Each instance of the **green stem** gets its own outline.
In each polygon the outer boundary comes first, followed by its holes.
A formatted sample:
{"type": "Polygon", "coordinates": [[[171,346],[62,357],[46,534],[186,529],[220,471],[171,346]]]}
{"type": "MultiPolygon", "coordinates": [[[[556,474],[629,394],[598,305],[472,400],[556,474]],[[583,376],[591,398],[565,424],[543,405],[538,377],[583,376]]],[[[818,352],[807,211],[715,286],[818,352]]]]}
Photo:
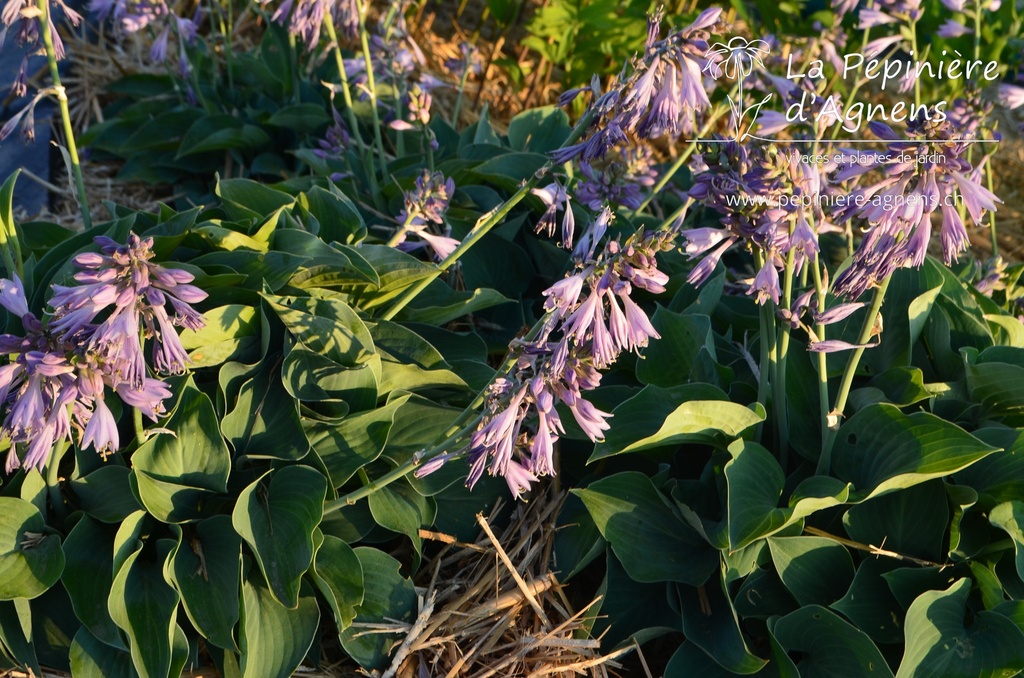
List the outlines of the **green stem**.
{"type": "MultiPolygon", "coordinates": [[[[996,223],[995,211],[988,211],[990,238],[991,238],[992,254],[993,258],[999,257],[999,250],[996,223]]],[[[985,165],[985,169],[987,188],[991,193],[994,189],[994,183],[992,170],[991,157],[985,165]]]]}
{"type": "MultiPolygon", "coordinates": [[[[8,209],[8,204],[6,201],[0,205],[0,251],[8,276],[15,274],[24,282],[24,276],[22,256],[17,230],[13,218],[13,211],[8,209]],[[5,215],[11,215],[9,224],[5,215]]],[[[13,197],[13,188],[21,171],[21,168],[15,170],[6,181],[11,183],[13,197]]]]}
{"type": "MultiPolygon", "coordinates": [[[[829,432],[828,420],[829,394],[827,364],[827,354],[818,351],[816,355],[818,366],[819,414],[820,416],[822,441],[828,440],[829,432]]],[[[826,292],[819,267],[819,258],[816,253],[813,265],[814,280],[818,314],[824,313],[826,306],[826,292]]],[[[827,450],[823,448],[818,461],[816,475],[828,475],[831,463],[831,444],[827,450]]],[[[824,324],[816,323],[815,327],[818,341],[824,341],[826,337],[826,328],[824,324]]]]}
{"type": "Polygon", "coordinates": [[[469,69],[470,65],[467,60],[464,60],[463,68],[463,72],[460,79],[460,83],[451,119],[452,126],[457,128],[460,111],[464,96],[464,90],[468,77],[469,69]]]}
{"type": "Polygon", "coordinates": [[[300,89],[301,89],[299,72],[298,55],[299,51],[297,37],[289,31],[288,35],[289,45],[289,67],[291,74],[292,101],[296,104],[300,103],[300,89]]]}
{"type": "Polygon", "coordinates": [[[225,35],[225,53],[228,75],[229,86],[234,92],[234,85],[233,70],[234,66],[233,51],[233,37],[234,19],[233,4],[234,0],[227,0],[227,21],[228,31],[225,35]]]}
{"type": "Polygon", "coordinates": [[[140,446],[146,442],[146,435],[145,433],[141,410],[133,408],[133,423],[137,444],[140,446]]]}
{"type": "Polygon", "coordinates": [[[69,446],[69,440],[62,440],[56,444],[52,452],[48,463],[46,467],[46,481],[47,491],[54,514],[62,521],[66,514],[63,497],[61,492],[59,476],[59,468],[61,460],[69,446]]]}
{"type": "Polygon", "coordinates": [[[406,233],[411,222],[415,215],[415,214],[411,212],[406,218],[404,222],[396,232],[391,237],[386,244],[389,247],[395,247],[402,242],[402,237],[406,233]]]}
{"type": "Polygon", "coordinates": [[[882,304],[891,279],[890,275],[875,289],[871,305],[866,316],[857,343],[861,346],[853,351],[844,372],[837,395],[835,407],[827,416],[832,420],[828,428],[828,435],[823,447],[823,454],[830,458],[832,450],[840,425],[854,377],[865,349],[864,345],[871,339],[882,304]]]}
{"type": "MultiPolygon", "coordinates": [[[[478,241],[505,218],[510,211],[523,199],[547,172],[553,165],[549,161],[528,180],[504,203],[479,219],[473,229],[449,255],[437,265],[436,269],[406,290],[381,317],[385,320],[392,320],[407,305],[432,282],[455,263],[478,241]]],[[[570,135],[560,148],[573,145],[589,126],[593,112],[588,112],[578,122],[570,135]]]]}
{"type": "MultiPolygon", "coordinates": [[[[916,32],[917,21],[916,20],[911,23],[910,31],[911,33],[911,48],[914,59],[920,59],[920,55],[918,50],[917,31],[916,32]]],[[[919,107],[921,103],[921,88],[920,86],[921,78],[914,78],[914,97],[915,107],[919,107]]]]}
{"type": "MultiPolygon", "coordinates": [[[[760,304],[759,309],[759,336],[760,352],[757,401],[767,410],[769,397],[770,377],[774,368],[776,356],[775,343],[775,326],[774,319],[771,309],[765,304],[760,304]]],[[[755,263],[759,270],[764,264],[764,258],[758,250],[755,254],[755,263]]],[[[760,440],[763,427],[763,422],[755,429],[755,439],[760,440]]]]}
{"type": "MultiPolygon", "coordinates": [[[[404,477],[423,463],[442,453],[449,447],[476,428],[478,421],[475,420],[453,432],[437,445],[405,462],[386,474],[339,498],[325,503],[323,513],[325,515],[354,504],[359,500],[369,496],[384,487],[404,477]]],[[[471,411],[476,408],[472,406],[463,413],[471,411]]],[[[477,397],[482,403],[482,396],[477,397]]]]}
{"type": "Polygon", "coordinates": [[[356,142],[363,164],[375,205],[379,210],[383,209],[383,200],[378,187],[376,175],[372,160],[359,128],[358,122],[355,116],[349,83],[338,38],[331,14],[328,10],[325,14],[323,24],[332,43],[335,60],[341,83],[341,90],[345,108],[346,118],[353,138],[356,142]]]}
{"type": "MultiPolygon", "coordinates": [[[[778,352],[775,379],[773,384],[774,408],[778,430],[779,448],[782,467],[786,468],[788,460],[789,442],[788,400],[786,396],[786,381],[788,350],[791,336],[791,325],[787,322],[783,322],[779,329],[778,352]]],[[[787,309],[791,308],[795,260],[795,250],[791,248],[787,255],[784,283],[782,307],[787,309]]],[[[791,225],[790,232],[791,236],[793,230],[791,225]]]]}
{"type": "Polygon", "coordinates": [[[974,61],[980,61],[981,31],[981,20],[982,10],[979,2],[979,4],[975,6],[974,17],[974,61]]]}
{"type": "MultiPolygon", "coordinates": [[[[669,183],[677,171],[681,168],[696,149],[696,144],[691,141],[686,148],[656,183],[648,195],[640,205],[632,214],[633,217],[643,211],[650,203],[669,183]]],[[[719,107],[714,114],[710,117],[701,130],[697,133],[695,141],[703,138],[727,110],[723,107],[719,107]]]]}
{"type": "Polygon", "coordinates": [[[381,176],[387,178],[387,162],[384,148],[379,115],[375,78],[369,44],[367,31],[365,25],[365,12],[360,12],[359,27],[360,42],[365,66],[367,81],[367,86],[371,107],[374,141],[379,158],[378,158],[381,176]]]}
{"type": "Polygon", "coordinates": [[[80,209],[85,230],[90,229],[92,224],[84,182],[71,121],[66,91],[61,82],[54,45],[49,28],[51,21],[49,11],[49,0],[37,0],[37,6],[41,14],[39,31],[42,36],[55,92],[58,101],[67,148],[72,168],[80,209]]]}

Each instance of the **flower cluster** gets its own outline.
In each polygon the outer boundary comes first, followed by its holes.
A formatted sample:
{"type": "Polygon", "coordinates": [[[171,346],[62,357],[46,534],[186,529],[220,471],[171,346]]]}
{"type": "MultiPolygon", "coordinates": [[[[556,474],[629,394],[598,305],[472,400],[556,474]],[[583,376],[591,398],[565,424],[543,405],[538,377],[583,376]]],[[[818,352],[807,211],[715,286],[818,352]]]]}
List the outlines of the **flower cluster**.
{"type": "Polygon", "coordinates": [[[710,277],[724,252],[732,245],[740,242],[759,255],[761,265],[747,294],[756,294],[757,302],[763,304],[769,299],[777,304],[781,293],[778,270],[792,250],[798,268],[818,251],[818,233],[827,225],[821,208],[822,178],[816,165],[802,162],[799,151],[783,152],[773,145],[750,147],[730,141],[723,144],[709,144],[695,160],[697,173],[689,196],[721,215],[721,228],[696,228],[681,233],[687,241],[685,250],[692,260],[704,256],[688,277],[689,282],[698,286],[710,277]]]}
{"type": "MultiPolygon", "coordinates": [[[[18,45],[28,45],[36,49],[42,49],[40,23],[37,19],[39,12],[34,0],[7,0],[0,14],[0,48],[1,50],[9,32],[13,30],[18,45]]],[[[46,15],[46,26],[52,40],[56,59],[61,61],[66,55],[64,46],[53,20],[53,12],[51,7],[46,15]]],[[[26,92],[27,57],[22,62],[17,76],[14,81],[12,91],[17,96],[24,96],[26,92]]],[[[73,25],[78,26],[82,17],[61,0],[51,0],[52,6],[58,8],[73,25]]]]}
{"type": "Polygon", "coordinates": [[[577,272],[557,282],[544,293],[546,317],[536,338],[517,342],[518,360],[512,373],[491,385],[481,423],[464,449],[432,459],[417,470],[418,476],[429,474],[454,457],[466,455],[471,468],[466,484],[471,488],[485,472],[503,477],[516,498],[542,476],[555,474],[554,449],[565,429],[556,406],[564,405],[585,435],[594,442],[603,439],[611,415],[594,407],[582,394],[599,386],[602,370],[612,365],[623,351],[637,351],[659,336],[646,314],[630,296],[635,287],[654,293],[662,293],[669,276],[657,269],[656,253],[673,248],[673,232],[659,232],[633,236],[624,243],[609,241],[602,252],[577,272]]]}
{"type": "MultiPolygon", "coordinates": [[[[152,62],[162,64],[167,60],[171,35],[173,31],[177,45],[178,63],[178,71],[181,78],[186,80],[190,76],[192,68],[186,48],[194,43],[202,16],[201,11],[198,7],[191,18],[178,16],[171,11],[164,0],[90,0],[90,10],[100,22],[110,19],[119,34],[133,34],[149,26],[156,28],[162,23],[162,27],[152,44],[149,57],[152,62]]],[[[186,88],[190,103],[194,104],[195,94],[189,84],[186,88]]]]}
{"type": "Polygon", "coordinates": [[[639,208],[646,194],[655,183],[657,175],[652,151],[648,145],[623,144],[612,149],[608,155],[591,163],[581,162],[580,169],[583,177],[576,188],[576,200],[595,211],[607,204],[634,210],[639,208]]]}
{"type": "Polygon", "coordinates": [[[450,177],[446,179],[441,173],[424,170],[417,178],[413,189],[405,193],[403,209],[398,216],[398,221],[403,225],[389,243],[408,251],[427,245],[432,249],[438,259],[444,259],[459,245],[459,241],[449,236],[450,230],[445,223],[445,215],[450,200],[455,190],[454,180],[450,177]],[[408,234],[416,235],[422,242],[418,243],[409,243],[405,240],[408,234]],[[441,228],[443,232],[439,234],[428,231],[431,224],[441,228]]]}
{"type": "MultiPolygon", "coordinates": [[[[272,16],[272,20],[282,25],[287,25],[288,32],[292,35],[301,38],[307,49],[311,51],[316,48],[320,38],[323,24],[328,11],[340,37],[352,41],[358,37],[360,11],[358,3],[354,0],[284,0],[272,16]]],[[[264,5],[266,0],[261,0],[264,5]]]]}
{"type": "Polygon", "coordinates": [[[13,444],[7,457],[7,472],[19,467],[42,469],[54,444],[70,439],[73,430],[78,431],[81,448],[91,447],[104,456],[120,448],[117,424],[104,398],[108,388],[124,402],[155,421],[164,412],[163,401],[172,394],[165,382],[149,376],[142,342],[147,338],[153,342],[152,361],[155,371],[167,374],[182,373],[189,361],[174,327],[201,329],[204,318],[190,306],[206,298],[206,293],[191,284],[192,274],[152,263],[152,241],[131,234],[128,245],[120,245],[105,236],[96,239],[101,252],[80,254],[73,260],[80,270],[75,276],[76,286],[55,286],[49,303],[53,314],[45,325],[30,311],[20,280],[0,280],[0,305],[21,320],[25,336],[0,335],[0,350],[11,358],[0,370],[0,403],[8,408],[0,435],[27,446],[22,460],[13,444]]]}
{"type": "Polygon", "coordinates": [[[870,128],[874,134],[889,143],[888,152],[873,160],[861,158],[848,164],[836,173],[834,180],[840,183],[878,169],[882,177],[877,183],[855,188],[845,205],[836,212],[837,222],[860,217],[871,226],[854,256],[853,264],[836,277],[834,291],[839,295],[855,298],[902,266],[919,266],[923,263],[932,232],[931,214],[941,208],[942,221],[940,235],[944,259],[948,265],[969,247],[968,235],[957,204],[961,202],[975,224],[979,225],[986,210],[995,211],[998,198],[980,184],[978,175],[965,156],[971,142],[963,140],[952,122],[931,120],[922,115],[907,125],[908,140],[904,140],[885,124],[872,121],[870,128]],[[907,162],[889,162],[888,158],[907,158],[907,162]],[[928,141],[915,142],[914,137],[928,141]]]}
{"type": "MultiPolygon", "coordinates": [[[[709,29],[719,22],[721,8],[712,8],[705,11],[690,25],[660,40],[660,14],[652,16],[648,23],[648,37],[644,56],[636,62],[629,77],[622,75],[607,93],[601,94],[596,81],[590,88],[594,96],[590,109],[592,124],[598,128],[587,140],[560,149],[552,154],[555,162],[561,164],[578,158],[583,163],[593,163],[633,134],[645,139],[652,139],[666,134],[673,136],[694,131],[696,114],[710,106],[701,71],[708,48],[709,29]]],[[[561,98],[559,103],[566,104],[583,91],[576,90],[561,98]]]]}

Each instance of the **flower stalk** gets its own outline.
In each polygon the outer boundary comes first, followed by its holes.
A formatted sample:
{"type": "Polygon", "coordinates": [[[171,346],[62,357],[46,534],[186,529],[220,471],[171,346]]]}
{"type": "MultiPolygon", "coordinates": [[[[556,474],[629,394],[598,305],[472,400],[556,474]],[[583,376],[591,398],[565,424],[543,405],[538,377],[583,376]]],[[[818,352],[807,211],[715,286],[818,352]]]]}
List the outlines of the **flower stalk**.
{"type": "Polygon", "coordinates": [[[91,229],[92,224],[86,191],[69,110],[67,94],[60,77],[55,48],[49,26],[51,22],[49,4],[49,0],[37,0],[37,7],[40,13],[40,27],[39,32],[42,37],[53,84],[53,89],[58,102],[65,139],[80,210],[85,230],[91,229]]]}
{"type": "Polygon", "coordinates": [[[830,465],[832,449],[839,430],[853,380],[866,347],[871,338],[880,331],[878,324],[880,310],[891,279],[889,275],[875,288],[871,305],[865,318],[858,340],[858,347],[853,350],[846,367],[837,394],[835,406],[828,414],[828,434],[823,442],[822,455],[819,461],[819,469],[827,470],[830,465]]]}

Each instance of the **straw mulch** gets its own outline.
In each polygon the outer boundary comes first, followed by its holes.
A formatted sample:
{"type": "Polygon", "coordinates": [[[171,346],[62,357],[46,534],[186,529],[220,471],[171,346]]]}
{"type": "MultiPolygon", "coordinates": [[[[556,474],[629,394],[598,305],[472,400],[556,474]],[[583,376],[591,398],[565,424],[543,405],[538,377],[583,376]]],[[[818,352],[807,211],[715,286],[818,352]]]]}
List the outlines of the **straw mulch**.
{"type": "Polygon", "coordinates": [[[517,504],[508,526],[496,533],[484,515],[476,516],[482,532],[474,544],[459,543],[450,536],[421,530],[421,536],[446,545],[423,571],[431,573],[431,580],[420,596],[419,614],[413,624],[389,628],[404,633],[390,668],[380,678],[460,677],[479,678],[499,677],[588,676],[606,678],[621,666],[616,660],[637,648],[629,647],[602,655],[599,641],[589,634],[596,600],[576,611],[564,593],[555,573],[550,569],[556,518],[563,499],[550,490],[527,504],[517,504]]]}

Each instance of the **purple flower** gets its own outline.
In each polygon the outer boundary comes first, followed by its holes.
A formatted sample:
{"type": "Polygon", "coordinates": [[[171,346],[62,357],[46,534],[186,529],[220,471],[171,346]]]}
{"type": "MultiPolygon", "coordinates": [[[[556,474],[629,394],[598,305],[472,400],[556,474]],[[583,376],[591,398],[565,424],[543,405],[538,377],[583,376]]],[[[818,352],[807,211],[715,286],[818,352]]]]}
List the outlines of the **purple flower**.
{"type": "Polygon", "coordinates": [[[146,377],[140,386],[136,387],[125,381],[121,381],[115,388],[118,395],[126,404],[137,409],[153,421],[157,421],[161,415],[166,412],[162,402],[172,395],[170,388],[163,381],[146,377]]]}
{"type": "Polygon", "coordinates": [[[81,448],[93,447],[103,458],[119,449],[119,436],[116,421],[103,399],[102,395],[94,401],[94,410],[89,414],[88,421],[83,434],[81,444],[81,448]]]}
{"type": "Polygon", "coordinates": [[[898,19],[884,12],[874,8],[866,8],[860,9],[858,29],[863,30],[872,28],[883,25],[894,23],[898,23],[898,19]]]}
{"type": "Polygon", "coordinates": [[[770,298],[777,306],[781,292],[779,276],[772,257],[769,257],[758,272],[755,277],[753,284],[746,294],[756,294],[757,303],[763,304],[770,298]]]}
{"type": "Polygon", "coordinates": [[[966,27],[957,21],[949,18],[936,32],[936,36],[943,38],[956,38],[964,35],[973,34],[973,30],[966,27]]]}
{"type": "Polygon", "coordinates": [[[571,198],[565,189],[557,180],[544,187],[531,189],[531,193],[540,199],[544,204],[546,208],[535,228],[538,233],[545,231],[549,237],[553,236],[558,212],[563,211],[561,226],[562,245],[567,248],[572,247],[575,228],[575,218],[570,203],[571,198]]]}
{"type": "Polygon", "coordinates": [[[1003,83],[998,86],[998,93],[997,97],[999,104],[1011,110],[1024,106],[1024,87],[1020,87],[1012,84],[1003,83]]]}

